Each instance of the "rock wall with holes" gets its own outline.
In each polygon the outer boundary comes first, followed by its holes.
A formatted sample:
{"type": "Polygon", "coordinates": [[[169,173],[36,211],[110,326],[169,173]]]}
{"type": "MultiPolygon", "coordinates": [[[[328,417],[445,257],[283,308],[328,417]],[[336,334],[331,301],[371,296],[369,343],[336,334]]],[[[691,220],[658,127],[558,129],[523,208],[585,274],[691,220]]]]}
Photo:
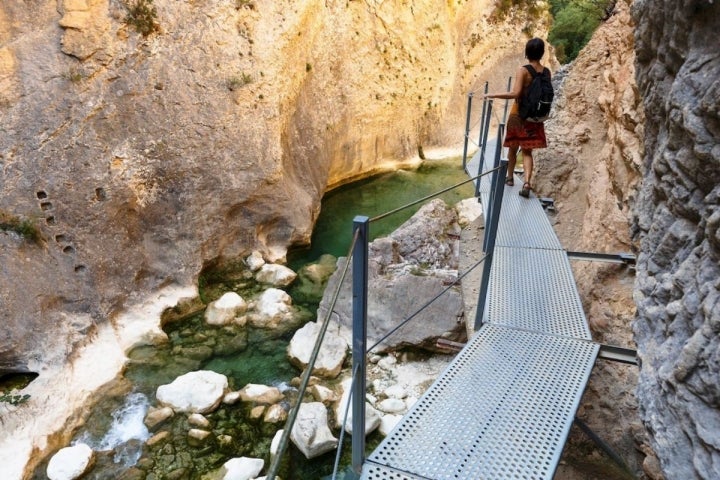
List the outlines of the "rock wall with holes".
{"type": "Polygon", "coordinates": [[[720,144],[720,61],[717,33],[720,29],[720,2],[709,0],[637,0],[633,8],[636,28],[637,79],[647,116],[642,188],[635,208],[634,223],[635,237],[641,242],[635,295],[638,311],[634,329],[642,366],[637,393],[641,407],[641,413],[666,478],[720,478],[720,144]]]}
{"type": "MultiPolygon", "coordinates": [[[[98,325],[172,286],[193,287],[203,266],[260,249],[268,261],[282,260],[289,246],[308,243],[323,193],[334,185],[407,163],[417,163],[419,146],[461,144],[467,93],[490,77],[506,78],[521,56],[525,38],[516,33],[529,24],[524,14],[501,20],[492,17],[492,0],[443,3],[439,9],[436,1],[256,0],[154,1],[155,16],[134,18],[127,0],[46,0],[33,2],[1,2],[0,15],[0,213],[32,223],[41,237],[31,242],[11,228],[0,231],[0,372],[43,369],[46,364],[61,361],[80,343],[95,336],[98,325]],[[145,36],[130,25],[130,19],[146,28],[145,36]]],[[[545,31],[542,20],[535,21],[535,32],[545,31]]]]}

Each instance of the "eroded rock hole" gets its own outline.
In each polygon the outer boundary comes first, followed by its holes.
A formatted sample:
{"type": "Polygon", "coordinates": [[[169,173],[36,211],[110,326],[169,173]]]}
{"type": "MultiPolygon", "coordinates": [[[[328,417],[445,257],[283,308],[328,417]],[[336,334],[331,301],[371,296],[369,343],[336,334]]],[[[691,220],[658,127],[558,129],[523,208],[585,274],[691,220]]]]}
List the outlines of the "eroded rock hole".
{"type": "Polygon", "coordinates": [[[56,223],[55,217],[54,216],[50,216],[46,218],[46,223],[49,225],[55,225],[56,223]]]}
{"type": "Polygon", "coordinates": [[[48,196],[46,192],[41,190],[41,191],[36,192],[37,198],[41,200],[44,199],[46,199],[48,196]]]}
{"type": "Polygon", "coordinates": [[[69,245],[67,246],[66,246],[62,249],[63,253],[68,254],[73,254],[75,251],[74,247],[73,247],[69,245]]]}
{"type": "Polygon", "coordinates": [[[58,243],[62,243],[67,241],[67,237],[65,235],[61,234],[55,236],[55,241],[58,243]]]}
{"type": "Polygon", "coordinates": [[[95,196],[96,200],[101,201],[107,200],[107,196],[105,190],[99,187],[95,189],[95,196]]]}
{"type": "Polygon", "coordinates": [[[52,203],[50,202],[41,202],[40,206],[43,211],[51,210],[53,207],[52,203]]]}

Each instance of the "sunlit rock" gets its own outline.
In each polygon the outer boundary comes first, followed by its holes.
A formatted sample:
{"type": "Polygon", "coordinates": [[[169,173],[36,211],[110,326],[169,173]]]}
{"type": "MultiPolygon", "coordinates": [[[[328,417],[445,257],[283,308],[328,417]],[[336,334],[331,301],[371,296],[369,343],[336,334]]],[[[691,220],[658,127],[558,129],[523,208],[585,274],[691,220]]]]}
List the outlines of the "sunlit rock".
{"type": "Polygon", "coordinates": [[[282,290],[271,288],[262,293],[255,304],[256,313],[250,315],[250,320],[252,325],[259,328],[276,328],[284,322],[290,322],[293,318],[293,312],[291,308],[292,303],[292,299],[287,293],[282,290]]]}
{"type": "Polygon", "coordinates": [[[464,227],[474,221],[483,214],[482,205],[475,197],[462,200],[455,205],[455,209],[457,210],[459,225],[464,227]]]}
{"type": "MultiPolygon", "coordinates": [[[[345,428],[348,433],[353,434],[353,419],[351,399],[350,395],[351,385],[351,379],[347,379],[342,382],[343,393],[339,402],[335,403],[335,417],[339,425],[343,418],[347,418],[345,424],[345,428]]],[[[381,419],[380,413],[371,405],[365,401],[365,434],[367,435],[379,427],[381,419]]]]}
{"type": "Polygon", "coordinates": [[[378,409],[384,412],[393,414],[397,413],[401,413],[405,412],[406,408],[406,404],[403,400],[395,398],[388,398],[383,400],[376,405],[378,409]]]}
{"type": "Polygon", "coordinates": [[[298,449],[304,454],[306,458],[311,459],[321,455],[336,448],[338,441],[333,435],[328,425],[328,418],[326,406],[319,402],[314,402],[310,403],[303,403],[299,409],[296,421],[291,432],[290,438],[298,449]]]}
{"type": "Polygon", "coordinates": [[[277,423],[285,421],[287,419],[288,413],[281,404],[274,404],[267,409],[263,418],[263,421],[267,423],[277,423]]]}
{"type": "Polygon", "coordinates": [[[222,403],[229,405],[232,405],[238,402],[241,398],[240,392],[238,391],[234,391],[232,392],[228,392],[223,398],[222,403]]]}
{"type": "Polygon", "coordinates": [[[275,286],[282,287],[290,285],[298,275],[292,270],[285,266],[277,264],[264,264],[256,274],[255,277],[258,282],[275,286]]]}
{"type": "Polygon", "coordinates": [[[188,416],[188,423],[191,425],[202,428],[208,428],[210,425],[210,421],[206,417],[198,413],[194,413],[188,416]]]}
{"type": "Polygon", "coordinates": [[[205,311],[204,317],[206,322],[210,325],[226,325],[232,323],[237,316],[243,314],[247,308],[247,304],[241,296],[234,292],[227,292],[217,300],[210,303],[205,311]]]}
{"type": "Polygon", "coordinates": [[[248,384],[239,391],[241,399],[246,402],[253,402],[261,404],[270,405],[278,402],[284,398],[284,396],[277,387],[273,387],[257,384],[248,384]]]}
{"type": "Polygon", "coordinates": [[[205,430],[199,429],[189,429],[187,436],[188,445],[195,447],[203,446],[209,439],[211,432],[205,430]]]}
{"type": "Polygon", "coordinates": [[[255,458],[241,457],[229,460],[223,465],[223,469],[225,472],[221,480],[249,480],[257,478],[257,477],[264,467],[264,460],[255,458]]]}
{"type": "Polygon", "coordinates": [[[321,402],[326,405],[327,405],[338,400],[338,395],[334,391],[329,388],[325,387],[321,385],[312,385],[309,390],[310,392],[316,400],[321,402]]]}
{"type": "MultiPolygon", "coordinates": [[[[347,353],[347,343],[342,337],[328,330],[325,334],[314,365],[313,374],[334,379],[340,372],[347,353]]],[[[320,331],[320,325],[315,322],[309,322],[295,332],[288,347],[288,356],[291,363],[303,369],[308,365],[317,338],[320,331]]]]}
{"type": "Polygon", "coordinates": [[[65,447],[60,450],[51,458],[46,471],[47,475],[50,480],[74,480],[79,478],[91,467],[94,456],[93,450],[87,445],[82,443],[69,447],[65,447]]]}
{"type": "Polygon", "coordinates": [[[144,423],[148,429],[148,430],[153,431],[174,415],[173,409],[169,407],[160,407],[162,408],[149,407],[145,418],[144,423]]]}
{"type": "Polygon", "coordinates": [[[256,272],[265,265],[265,261],[260,251],[254,251],[245,259],[245,263],[252,272],[256,272]]]}
{"type": "Polygon", "coordinates": [[[223,375],[210,371],[194,371],[176,378],[172,383],[158,387],[156,394],[156,398],[162,405],[171,407],[175,412],[188,412],[207,413],[213,411],[220,403],[228,386],[227,378],[223,375]]]}
{"type": "Polygon", "coordinates": [[[381,434],[387,436],[392,430],[402,419],[402,415],[387,414],[382,416],[381,421],[379,426],[379,430],[381,434]]]}

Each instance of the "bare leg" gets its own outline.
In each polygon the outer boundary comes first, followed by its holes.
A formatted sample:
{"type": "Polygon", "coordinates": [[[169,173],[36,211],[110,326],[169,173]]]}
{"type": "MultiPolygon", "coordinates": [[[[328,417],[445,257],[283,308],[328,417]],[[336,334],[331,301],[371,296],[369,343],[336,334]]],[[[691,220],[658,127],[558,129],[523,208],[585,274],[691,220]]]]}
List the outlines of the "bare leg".
{"type": "Polygon", "coordinates": [[[532,149],[522,149],[523,159],[523,163],[525,182],[532,185],[533,163],[532,149]]]}
{"type": "Polygon", "coordinates": [[[514,171],[517,160],[517,154],[519,147],[509,147],[508,154],[508,169],[506,178],[510,179],[514,178],[514,171]]]}

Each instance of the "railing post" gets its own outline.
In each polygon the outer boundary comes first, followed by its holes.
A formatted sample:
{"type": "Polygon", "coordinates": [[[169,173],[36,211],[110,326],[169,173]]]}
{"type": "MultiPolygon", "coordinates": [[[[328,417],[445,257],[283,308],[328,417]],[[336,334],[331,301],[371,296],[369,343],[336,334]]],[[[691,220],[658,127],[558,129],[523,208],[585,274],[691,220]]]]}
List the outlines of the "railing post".
{"type": "MultiPolygon", "coordinates": [[[[509,100],[506,100],[504,106],[504,111],[503,118],[502,122],[505,123],[507,118],[507,114],[508,110],[509,100]]],[[[507,91],[509,92],[511,91],[512,79],[511,75],[508,79],[507,91]]]]}
{"type": "MultiPolygon", "coordinates": [[[[483,264],[483,268],[481,276],[480,290],[478,299],[474,329],[476,331],[482,326],[483,322],[484,311],[486,304],[490,275],[493,259],[495,243],[500,213],[504,191],[504,179],[507,173],[508,161],[504,159],[499,160],[500,165],[500,169],[493,173],[491,195],[491,204],[488,209],[489,219],[486,223],[484,248],[486,255],[483,264]]],[[[496,151],[496,159],[499,159],[502,146],[498,140],[496,151]]],[[[500,124],[498,131],[498,139],[503,137],[504,124],[500,124]]]]}
{"type": "MultiPolygon", "coordinates": [[[[480,150],[478,170],[477,175],[481,175],[483,171],[485,152],[487,139],[490,120],[492,112],[492,108],[493,104],[492,100],[485,100],[483,107],[483,118],[481,119],[481,123],[485,123],[483,130],[483,134],[480,145],[480,150]],[[487,103],[487,108],[485,108],[485,103],[487,103]]],[[[475,196],[480,197],[480,189],[481,179],[477,180],[476,185],[475,196]]]]}
{"type": "Polygon", "coordinates": [[[366,374],[367,322],[368,253],[369,233],[369,218],[365,216],[355,216],[353,223],[353,231],[358,231],[358,238],[353,249],[353,341],[352,345],[353,371],[354,373],[352,391],[352,469],[355,475],[359,478],[364,460],[365,450],[365,408],[366,374]]]}
{"type": "Polygon", "coordinates": [[[468,95],[466,121],[464,141],[463,156],[463,171],[467,172],[466,166],[467,164],[467,159],[468,147],[470,128],[471,116],[472,106],[473,92],[469,92],[468,95]]]}
{"type": "MultiPolygon", "coordinates": [[[[480,128],[478,140],[478,144],[482,149],[484,146],[482,142],[483,136],[483,123],[486,113],[486,104],[488,100],[483,96],[483,106],[480,119],[480,128]]],[[[489,91],[489,82],[485,81],[484,94],[486,95],[489,91]]]]}
{"type": "MultiPolygon", "coordinates": [[[[494,171],[491,177],[491,188],[487,207],[487,218],[485,220],[485,225],[486,229],[491,230],[495,227],[494,233],[496,234],[498,224],[492,225],[491,220],[493,217],[493,213],[496,207],[499,209],[500,204],[496,202],[495,196],[497,186],[495,181],[506,178],[498,176],[498,171],[494,171]]],[[[505,125],[501,123],[498,128],[498,140],[496,144],[492,169],[499,167],[501,162],[502,146],[500,139],[502,139],[505,125]]],[[[483,240],[483,252],[488,253],[488,245],[492,235],[486,234],[483,240]]],[[[504,181],[499,182],[504,186],[504,181]]]]}

